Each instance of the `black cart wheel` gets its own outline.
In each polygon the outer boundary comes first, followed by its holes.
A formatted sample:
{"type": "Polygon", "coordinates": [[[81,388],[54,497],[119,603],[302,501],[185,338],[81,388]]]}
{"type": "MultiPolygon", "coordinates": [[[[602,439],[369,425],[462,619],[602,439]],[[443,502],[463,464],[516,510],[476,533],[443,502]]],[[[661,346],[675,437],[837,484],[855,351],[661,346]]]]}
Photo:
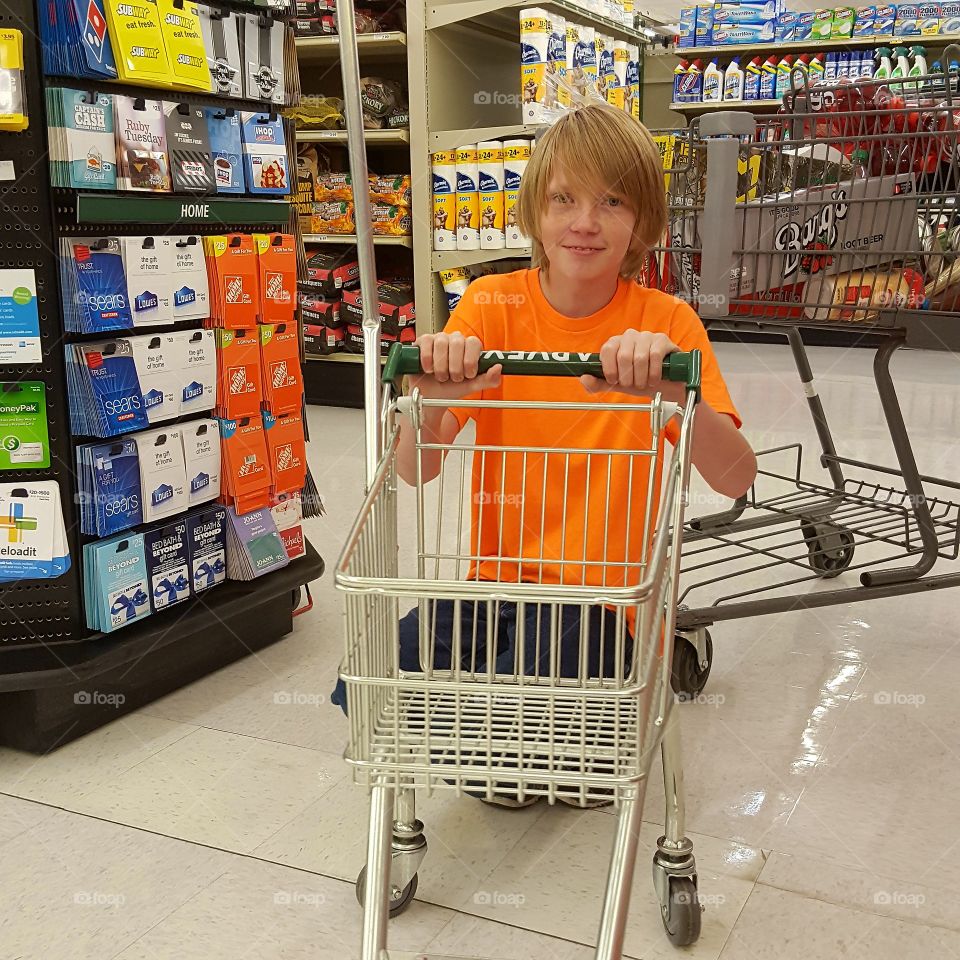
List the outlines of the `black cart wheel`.
{"type": "Polygon", "coordinates": [[[669,883],[669,896],[667,905],[661,905],[662,919],[667,936],[674,946],[685,946],[693,944],[698,940],[701,930],[701,907],[698,899],[696,881],[689,877],[671,877],[669,883]]]}
{"type": "MultiPolygon", "coordinates": [[[[409,883],[401,890],[391,885],[391,892],[389,910],[389,915],[391,919],[403,913],[408,907],[414,898],[418,887],[418,876],[416,873],[409,883]]],[[[367,868],[365,865],[360,873],[356,882],[356,897],[362,908],[365,904],[367,868]]]]}
{"type": "Polygon", "coordinates": [[[303,586],[292,589],[292,610],[295,611],[300,607],[303,597],[303,586]]]}
{"type": "Polygon", "coordinates": [[[671,680],[673,691],[681,702],[695,699],[703,690],[711,672],[713,657],[713,645],[709,629],[705,634],[706,665],[702,667],[696,647],[685,634],[675,634],[671,680]]]}
{"type": "Polygon", "coordinates": [[[801,528],[808,551],[810,566],[821,578],[828,579],[838,576],[841,572],[849,567],[853,559],[855,546],[853,534],[847,529],[830,524],[803,524],[801,528]]]}

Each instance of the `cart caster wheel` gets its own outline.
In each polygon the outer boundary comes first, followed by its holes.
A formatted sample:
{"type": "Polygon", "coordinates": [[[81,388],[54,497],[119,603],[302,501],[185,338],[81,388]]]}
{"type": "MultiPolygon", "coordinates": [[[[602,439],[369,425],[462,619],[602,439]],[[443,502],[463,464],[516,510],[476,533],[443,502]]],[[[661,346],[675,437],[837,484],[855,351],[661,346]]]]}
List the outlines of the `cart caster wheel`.
{"type": "Polygon", "coordinates": [[[292,610],[295,611],[300,607],[303,597],[303,586],[293,588],[291,597],[292,601],[292,610]]]}
{"type": "Polygon", "coordinates": [[[694,699],[703,691],[710,674],[713,658],[713,646],[710,632],[706,629],[705,637],[706,664],[702,665],[695,645],[684,634],[676,634],[674,645],[671,682],[674,693],[681,702],[694,699]]]}
{"type": "MultiPolygon", "coordinates": [[[[402,890],[391,884],[390,896],[389,915],[391,919],[403,913],[414,899],[418,886],[418,875],[414,874],[410,882],[402,890]]],[[[356,882],[356,896],[361,907],[365,906],[365,894],[367,869],[365,865],[360,873],[356,882]]]]}
{"type": "Polygon", "coordinates": [[[854,555],[855,543],[853,535],[849,530],[830,524],[803,524],[801,528],[808,550],[810,567],[822,578],[829,579],[837,576],[851,564],[854,555]]]}
{"type": "Polygon", "coordinates": [[[698,899],[696,881],[689,877],[671,877],[669,883],[669,893],[667,905],[661,904],[662,921],[668,938],[674,946],[686,946],[695,943],[699,938],[701,931],[701,918],[702,910],[698,899]]]}

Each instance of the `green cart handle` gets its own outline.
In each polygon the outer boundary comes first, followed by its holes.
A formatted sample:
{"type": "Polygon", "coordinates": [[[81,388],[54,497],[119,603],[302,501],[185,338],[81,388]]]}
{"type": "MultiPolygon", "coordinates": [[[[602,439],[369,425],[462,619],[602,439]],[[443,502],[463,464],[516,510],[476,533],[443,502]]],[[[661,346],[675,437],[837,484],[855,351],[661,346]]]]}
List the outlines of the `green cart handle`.
{"type": "MultiPolygon", "coordinates": [[[[504,375],[559,376],[580,376],[586,374],[603,378],[602,367],[599,354],[492,351],[482,351],[479,361],[479,372],[483,372],[500,363],[504,375]]],[[[685,383],[687,389],[699,399],[701,387],[701,351],[695,350],[688,352],[673,352],[663,360],[662,377],[665,381],[685,383]]],[[[395,382],[400,376],[421,373],[419,346],[395,343],[391,348],[382,375],[382,383],[395,382]]]]}

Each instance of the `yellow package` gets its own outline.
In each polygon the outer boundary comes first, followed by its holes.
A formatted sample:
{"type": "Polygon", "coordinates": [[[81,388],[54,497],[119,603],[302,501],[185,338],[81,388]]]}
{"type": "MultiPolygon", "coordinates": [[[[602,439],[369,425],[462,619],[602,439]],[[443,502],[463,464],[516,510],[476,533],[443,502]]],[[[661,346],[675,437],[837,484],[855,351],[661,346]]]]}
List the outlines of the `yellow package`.
{"type": "Polygon", "coordinates": [[[322,234],[355,234],[355,219],[354,206],[352,202],[341,200],[333,200],[314,204],[313,223],[313,233],[322,234]]]}
{"type": "Polygon", "coordinates": [[[104,7],[119,80],[141,85],[171,87],[174,80],[167,55],[161,22],[160,12],[156,0],[105,0],[104,7]]]}
{"type": "Polygon", "coordinates": [[[350,173],[326,171],[318,174],[315,185],[315,198],[316,202],[341,201],[353,202],[352,180],[350,173]]]}
{"type": "Polygon", "coordinates": [[[371,200],[398,205],[411,205],[411,176],[399,174],[394,176],[372,174],[368,177],[371,200]]]}
{"type": "Polygon", "coordinates": [[[455,233],[456,193],[433,193],[433,202],[434,247],[439,250],[456,249],[455,233]]]}
{"type": "Polygon", "coordinates": [[[395,205],[371,201],[371,217],[373,233],[379,235],[402,236],[410,235],[412,231],[412,221],[410,213],[410,207],[406,205],[395,205]]]}
{"type": "Polygon", "coordinates": [[[212,91],[212,83],[201,29],[199,9],[195,4],[174,0],[158,0],[161,17],[161,26],[167,53],[171,66],[175,85],[185,89],[212,91]]]}
{"type": "Polygon", "coordinates": [[[29,120],[24,106],[23,87],[23,41],[22,32],[18,30],[1,30],[0,35],[0,69],[7,85],[7,94],[2,100],[4,109],[0,116],[0,129],[19,132],[27,129],[29,120]]]}

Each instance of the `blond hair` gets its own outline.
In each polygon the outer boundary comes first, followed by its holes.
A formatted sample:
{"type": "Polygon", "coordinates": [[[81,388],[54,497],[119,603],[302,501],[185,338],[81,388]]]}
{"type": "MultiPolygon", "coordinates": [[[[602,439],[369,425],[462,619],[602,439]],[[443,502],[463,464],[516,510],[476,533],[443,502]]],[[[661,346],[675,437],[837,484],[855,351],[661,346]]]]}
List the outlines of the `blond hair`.
{"type": "Polygon", "coordinates": [[[621,276],[634,277],[640,273],[646,254],[661,237],[667,226],[668,216],[663,169],[659,151],[647,128],[623,111],[611,106],[598,103],[573,109],[560,118],[538,142],[522,178],[516,208],[518,225],[523,234],[531,238],[533,247],[533,265],[547,269],[549,264],[540,235],[540,219],[546,204],[548,185],[554,174],[565,172],[572,178],[595,188],[602,195],[611,190],[623,196],[636,215],[633,237],[620,269],[621,276]]]}

